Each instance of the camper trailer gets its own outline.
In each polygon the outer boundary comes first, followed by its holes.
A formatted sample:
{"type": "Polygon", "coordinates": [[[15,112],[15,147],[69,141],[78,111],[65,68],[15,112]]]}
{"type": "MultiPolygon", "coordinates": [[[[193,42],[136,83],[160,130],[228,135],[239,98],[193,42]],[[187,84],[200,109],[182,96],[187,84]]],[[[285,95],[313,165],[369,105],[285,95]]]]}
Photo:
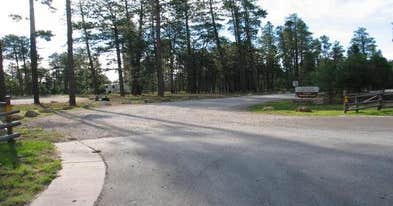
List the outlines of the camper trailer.
{"type": "MultiPolygon", "coordinates": [[[[120,93],[120,84],[118,83],[112,83],[110,84],[106,84],[105,86],[105,90],[106,94],[115,94],[120,93]]],[[[130,93],[130,89],[128,85],[124,85],[124,89],[126,93],[130,93]]]]}

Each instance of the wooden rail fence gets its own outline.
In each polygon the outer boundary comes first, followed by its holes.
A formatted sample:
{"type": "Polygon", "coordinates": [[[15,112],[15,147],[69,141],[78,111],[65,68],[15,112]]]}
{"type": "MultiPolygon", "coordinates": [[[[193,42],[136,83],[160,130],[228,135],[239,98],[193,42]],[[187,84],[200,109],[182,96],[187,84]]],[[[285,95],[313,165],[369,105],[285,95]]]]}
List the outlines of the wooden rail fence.
{"type": "Polygon", "coordinates": [[[367,93],[359,94],[348,94],[344,92],[344,112],[346,113],[350,111],[354,111],[358,112],[361,110],[372,108],[377,108],[375,109],[381,110],[385,108],[393,108],[393,92],[390,92],[380,91],[378,92],[367,93]]]}
{"type": "Polygon", "coordinates": [[[15,114],[19,113],[21,111],[18,111],[12,110],[12,106],[10,104],[9,100],[6,102],[0,102],[0,142],[5,141],[11,142],[15,140],[15,138],[21,137],[20,136],[20,134],[14,133],[13,130],[14,127],[21,125],[21,121],[12,121],[10,117],[15,114]]]}

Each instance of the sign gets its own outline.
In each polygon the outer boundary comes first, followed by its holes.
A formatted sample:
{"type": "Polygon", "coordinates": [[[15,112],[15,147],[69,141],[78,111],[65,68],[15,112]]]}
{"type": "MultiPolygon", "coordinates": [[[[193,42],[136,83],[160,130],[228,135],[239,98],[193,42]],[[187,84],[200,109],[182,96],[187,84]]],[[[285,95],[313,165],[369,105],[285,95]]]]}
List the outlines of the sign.
{"type": "Polygon", "coordinates": [[[296,95],[297,96],[301,98],[313,98],[317,97],[319,92],[320,92],[320,88],[318,87],[296,87],[295,91],[296,95]]]}
{"type": "Polygon", "coordinates": [[[9,112],[13,111],[13,106],[9,104],[5,106],[5,112],[9,112]]]}
{"type": "Polygon", "coordinates": [[[344,99],[344,103],[349,103],[350,101],[348,96],[345,96],[344,99]]]}
{"type": "Polygon", "coordinates": [[[296,87],[294,88],[299,87],[299,81],[293,81],[292,83],[293,87],[296,87]]]}

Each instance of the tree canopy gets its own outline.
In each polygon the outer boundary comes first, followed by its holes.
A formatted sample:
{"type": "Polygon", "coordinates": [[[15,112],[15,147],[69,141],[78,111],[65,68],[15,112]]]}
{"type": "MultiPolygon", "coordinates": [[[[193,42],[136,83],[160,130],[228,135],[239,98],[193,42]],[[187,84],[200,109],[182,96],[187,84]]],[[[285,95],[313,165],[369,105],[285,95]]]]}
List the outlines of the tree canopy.
{"type": "MultiPolygon", "coordinates": [[[[68,37],[75,42],[69,53],[75,51],[74,58],[75,77],[66,77],[68,65],[62,52],[52,55],[50,68],[40,68],[34,73],[36,65],[40,60],[35,50],[35,38],[40,37],[49,41],[53,34],[49,31],[33,30],[30,39],[22,36],[8,35],[4,37],[4,58],[10,62],[7,71],[13,82],[12,93],[20,95],[30,94],[29,88],[36,82],[43,88],[50,88],[43,92],[58,93],[67,92],[71,80],[76,79],[76,93],[93,93],[97,95],[103,92],[101,87],[108,80],[104,78],[103,72],[113,68],[117,71],[120,94],[125,95],[128,91],[134,95],[140,95],[144,92],[154,91],[163,96],[165,91],[197,93],[256,92],[287,90],[292,88],[292,81],[299,81],[301,85],[317,85],[333,95],[344,89],[357,90],[355,91],[391,88],[393,76],[392,65],[379,51],[374,38],[362,27],[356,30],[346,52],[340,43],[325,35],[317,37],[312,33],[304,20],[296,14],[290,14],[282,25],[274,25],[270,22],[265,21],[265,16],[276,11],[267,11],[255,0],[185,0],[91,0],[73,0],[69,14],[74,22],[70,28],[76,31],[68,37]],[[105,55],[108,65],[101,64],[105,55]],[[46,76],[41,75],[39,71],[46,70],[46,76]],[[52,86],[43,85],[43,80],[52,86]],[[84,80],[81,76],[89,78],[84,80]]],[[[50,6],[51,1],[39,1],[50,6]]],[[[21,19],[16,15],[12,16],[16,19],[21,19]]]]}

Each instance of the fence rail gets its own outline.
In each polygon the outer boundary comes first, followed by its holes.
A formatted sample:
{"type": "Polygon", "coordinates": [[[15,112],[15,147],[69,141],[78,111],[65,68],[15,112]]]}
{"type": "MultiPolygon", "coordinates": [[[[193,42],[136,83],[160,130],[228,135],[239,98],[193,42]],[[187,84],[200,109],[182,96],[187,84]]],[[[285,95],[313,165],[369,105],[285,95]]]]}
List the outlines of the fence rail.
{"type": "Polygon", "coordinates": [[[346,113],[350,111],[354,111],[358,112],[365,109],[375,108],[379,110],[381,110],[385,108],[393,108],[393,92],[390,92],[381,91],[377,92],[370,93],[356,94],[348,94],[344,93],[344,112],[346,113]]]}
{"type": "Polygon", "coordinates": [[[8,100],[8,102],[7,102],[0,102],[0,142],[5,141],[9,141],[9,142],[13,141],[17,138],[20,137],[20,134],[14,133],[13,130],[14,127],[21,125],[21,122],[17,121],[11,121],[10,115],[18,114],[21,111],[13,111],[15,110],[7,111],[12,108],[8,100]]]}

